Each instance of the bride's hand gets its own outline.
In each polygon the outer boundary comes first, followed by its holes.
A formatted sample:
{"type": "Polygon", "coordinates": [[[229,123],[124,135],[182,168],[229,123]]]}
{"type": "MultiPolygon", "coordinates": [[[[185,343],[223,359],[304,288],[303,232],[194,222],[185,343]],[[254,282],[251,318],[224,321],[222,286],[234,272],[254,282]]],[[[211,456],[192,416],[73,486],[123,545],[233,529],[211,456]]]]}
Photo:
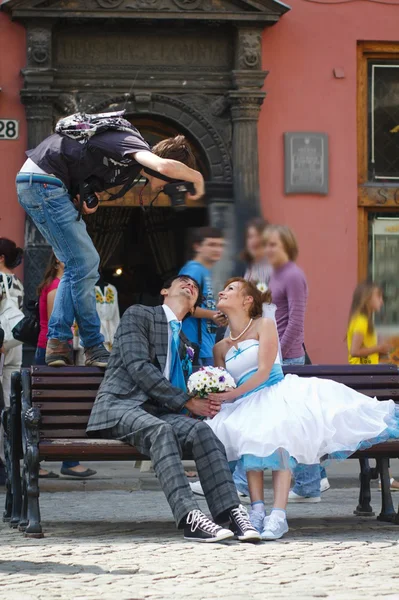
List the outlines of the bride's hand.
{"type": "Polygon", "coordinates": [[[230,403],[235,401],[239,394],[236,389],[232,388],[224,392],[212,393],[208,394],[208,398],[211,403],[211,408],[212,405],[219,406],[223,403],[228,402],[230,403]]]}

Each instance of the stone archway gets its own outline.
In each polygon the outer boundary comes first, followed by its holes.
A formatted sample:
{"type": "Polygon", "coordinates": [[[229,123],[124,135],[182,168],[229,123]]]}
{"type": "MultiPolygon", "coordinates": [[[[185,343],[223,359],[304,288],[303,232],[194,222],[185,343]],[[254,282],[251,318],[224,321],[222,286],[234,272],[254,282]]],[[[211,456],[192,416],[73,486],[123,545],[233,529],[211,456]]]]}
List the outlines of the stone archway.
{"type": "MultiPolygon", "coordinates": [[[[208,162],[210,179],[213,183],[222,182],[226,184],[232,184],[233,179],[232,172],[231,158],[227,144],[210,120],[206,118],[206,115],[191,104],[185,101],[184,96],[180,98],[154,93],[147,95],[144,102],[142,97],[136,98],[134,94],[131,101],[126,102],[126,97],[118,97],[105,100],[94,106],[92,112],[100,112],[108,110],[118,110],[125,109],[129,116],[139,115],[137,116],[147,115],[170,121],[200,147],[208,162]]],[[[214,110],[225,111],[228,105],[223,100],[217,97],[214,110]]]]}

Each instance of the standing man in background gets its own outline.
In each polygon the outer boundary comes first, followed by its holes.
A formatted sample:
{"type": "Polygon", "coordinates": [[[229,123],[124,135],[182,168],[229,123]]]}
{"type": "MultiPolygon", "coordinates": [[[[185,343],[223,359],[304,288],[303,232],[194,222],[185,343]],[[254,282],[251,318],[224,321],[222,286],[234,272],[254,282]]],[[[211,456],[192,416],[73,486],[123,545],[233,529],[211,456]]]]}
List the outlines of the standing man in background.
{"type": "Polygon", "coordinates": [[[185,319],[183,323],[183,331],[187,338],[198,345],[200,349],[199,362],[201,366],[213,365],[213,347],[215,343],[216,331],[218,327],[223,327],[227,326],[227,320],[221,312],[216,310],[216,301],[213,290],[212,281],[212,269],[222,257],[224,246],[224,239],[221,231],[212,227],[201,227],[195,231],[192,240],[192,252],[193,258],[182,267],[179,274],[190,277],[199,283],[203,298],[202,303],[196,309],[192,317],[185,319]]]}

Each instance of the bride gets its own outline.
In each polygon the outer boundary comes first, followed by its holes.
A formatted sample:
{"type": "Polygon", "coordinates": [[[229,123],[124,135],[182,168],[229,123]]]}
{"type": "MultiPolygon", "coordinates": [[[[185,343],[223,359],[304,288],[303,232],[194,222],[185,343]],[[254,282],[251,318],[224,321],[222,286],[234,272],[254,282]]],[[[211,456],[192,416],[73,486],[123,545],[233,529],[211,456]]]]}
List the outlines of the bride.
{"type": "Polygon", "coordinates": [[[329,380],[288,375],[284,377],[278,353],[278,337],[274,321],[262,317],[262,304],[266,298],[253,283],[237,277],[229,280],[220,295],[217,308],[227,315],[231,334],[214,346],[215,366],[225,367],[235,379],[237,388],[208,396],[215,417],[206,421],[224,445],[228,460],[232,463],[240,460],[247,473],[252,509],[251,522],[261,533],[262,539],[271,540],[281,538],[288,530],[285,510],[287,502],[292,470],[297,463],[314,464],[329,458],[345,458],[359,449],[393,438],[399,438],[399,409],[393,401],[379,401],[371,399],[340,384],[329,380]],[[263,469],[273,469],[274,506],[270,516],[266,516],[264,502],[263,469]]]}

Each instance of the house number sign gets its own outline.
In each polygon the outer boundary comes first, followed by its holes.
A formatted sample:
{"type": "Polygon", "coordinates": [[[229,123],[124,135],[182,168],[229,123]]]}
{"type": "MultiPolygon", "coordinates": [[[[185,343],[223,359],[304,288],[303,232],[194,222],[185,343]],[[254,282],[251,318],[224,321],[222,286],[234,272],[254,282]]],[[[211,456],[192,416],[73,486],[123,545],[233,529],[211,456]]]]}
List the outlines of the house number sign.
{"type": "Polygon", "coordinates": [[[0,119],[0,140],[14,140],[18,139],[19,131],[19,121],[11,119],[0,119]]]}

